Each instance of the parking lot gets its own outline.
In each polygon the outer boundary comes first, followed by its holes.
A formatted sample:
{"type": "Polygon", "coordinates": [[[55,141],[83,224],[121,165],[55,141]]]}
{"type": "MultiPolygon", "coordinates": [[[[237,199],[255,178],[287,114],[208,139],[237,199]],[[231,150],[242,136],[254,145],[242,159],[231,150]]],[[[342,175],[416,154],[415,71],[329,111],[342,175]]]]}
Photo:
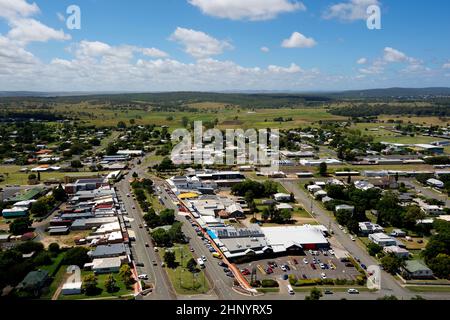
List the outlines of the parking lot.
{"type": "Polygon", "coordinates": [[[269,278],[279,280],[286,274],[292,274],[296,275],[298,279],[311,279],[324,278],[323,275],[329,279],[342,279],[355,280],[359,273],[356,268],[350,265],[346,266],[346,263],[342,262],[329,252],[320,252],[322,251],[312,252],[306,251],[304,255],[296,255],[260,260],[249,263],[238,264],[238,267],[241,271],[246,269],[243,274],[250,280],[251,275],[246,272],[247,270],[251,273],[253,268],[256,268],[257,276],[258,280],[269,278]],[[276,266],[269,268],[269,264],[271,264],[275,262],[276,266]],[[285,272],[283,265],[287,267],[285,272]]]}

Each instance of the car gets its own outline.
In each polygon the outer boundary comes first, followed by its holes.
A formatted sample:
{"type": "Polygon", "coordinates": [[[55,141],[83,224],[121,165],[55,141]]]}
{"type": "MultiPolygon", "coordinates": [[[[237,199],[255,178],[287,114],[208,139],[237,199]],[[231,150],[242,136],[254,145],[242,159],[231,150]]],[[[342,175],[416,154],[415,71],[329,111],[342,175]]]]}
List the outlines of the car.
{"type": "Polygon", "coordinates": [[[316,258],[314,256],[313,261],[313,263],[316,264],[317,262],[316,258]]]}
{"type": "Polygon", "coordinates": [[[227,264],[222,261],[221,261],[217,263],[219,264],[218,265],[221,267],[227,267],[227,264]]]}
{"type": "Polygon", "coordinates": [[[367,270],[367,266],[365,264],[361,264],[361,267],[365,270],[367,270]]]}
{"type": "Polygon", "coordinates": [[[139,224],[139,228],[143,228],[142,224],[139,224]]]}
{"type": "Polygon", "coordinates": [[[353,238],[355,237],[351,235],[350,238],[353,242],[354,241],[357,239],[353,238]]]}
{"type": "Polygon", "coordinates": [[[240,270],[242,275],[250,275],[250,271],[247,269],[244,269],[240,270]]]}
{"type": "Polygon", "coordinates": [[[317,263],[320,264],[321,264],[321,260],[319,259],[317,259],[317,263]]]}
{"type": "Polygon", "coordinates": [[[312,263],[309,265],[313,268],[312,269],[316,270],[316,267],[314,263],[312,263]]]}
{"type": "Polygon", "coordinates": [[[271,267],[267,267],[269,268],[265,268],[267,269],[265,270],[267,274],[272,274],[273,273],[273,269],[271,267]]]}
{"type": "Polygon", "coordinates": [[[345,266],[350,268],[355,266],[351,263],[346,263],[345,266]]]}
{"type": "Polygon", "coordinates": [[[280,267],[282,271],[287,272],[287,267],[286,269],[285,265],[281,265],[280,267]]]}
{"type": "Polygon", "coordinates": [[[349,233],[347,231],[347,230],[344,229],[343,232],[345,234],[349,233]]]}
{"type": "Polygon", "coordinates": [[[159,251],[158,247],[154,247],[154,251],[157,252],[159,251]]]}
{"type": "Polygon", "coordinates": [[[325,265],[322,263],[319,264],[319,265],[321,269],[325,269],[325,265]]]}
{"type": "Polygon", "coordinates": [[[326,252],[325,250],[322,252],[324,256],[328,256],[327,250],[326,252]]]}
{"type": "Polygon", "coordinates": [[[212,253],[216,252],[214,248],[212,246],[211,248],[210,246],[209,251],[212,253]]]}
{"type": "Polygon", "coordinates": [[[148,280],[148,275],[146,274],[140,274],[139,276],[138,274],[138,279],[143,280],[148,280]]]}
{"type": "Polygon", "coordinates": [[[298,262],[294,257],[293,261],[295,265],[296,264],[297,266],[298,262]]]}
{"type": "Polygon", "coordinates": [[[165,267],[165,262],[161,262],[161,267],[165,267]]]}
{"type": "Polygon", "coordinates": [[[130,197],[131,195],[129,193],[125,196],[130,197]]]}
{"type": "Polygon", "coordinates": [[[283,280],[288,280],[289,276],[287,274],[283,274],[281,278],[283,280]]]}
{"type": "Polygon", "coordinates": [[[202,255],[201,258],[205,263],[207,260],[206,256],[202,255]]]}
{"type": "Polygon", "coordinates": [[[307,252],[310,252],[308,253],[312,255],[312,250],[311,249],[307,252]]]}
{"type": "Polygon", "coordinates": [[[308,279],[308,278],[305,273],[304,275],[303,273],[302,278],[304,279],[308,279]]]}
{"type": "Polygon", "coordinates": [[[361,262],[359,258],[355,257],[355,259],[359,264],[361,262]]]}
{"type": "Polygon", "coordinates": [[[147,223],[144,223],[143,225],[146,229],[148,227],[147,223]]]}
{"type": "Polygon", "coordinates": [[[145,243],[145,247],[149,247],[149,243],[145,243]]]}
{"type": "Polygon", "coordinates": [[[157,262],[154,260],[153,259],[152,264],[153,266],[157,266],[157,262]]]}
{"type": "Polygon", "coordinates": [[[308,260],[305,258],[304,257],[303,262],[304,264],[308,264],[308,260]]]}
{"type": "Polygon", "coordinates": [[[346,291],[350,294],[359,294],[359,291],[357,289],[351,288],[346,291]]]}
{"type": "Polygon", "coordinates": [[[330,269],[329,265],[325,263],[324,264],[324,268],[326,269],[330,269]]]}
{"type": "Polygon", "coordinates": [[[327,278],[325,273],[321,273],[321,279],[326,279],[327,278]]]}
{"type": "Polygon", "coordinates": [[[342,225],[338,225],[338,228],[341,230],[343,230],[343,226],[342,225]]]}
{"type": "Polygon", "coordinates": [[[335,255],[335,254],[334,250],[330,249],[329,251],[330,255],[335,255]]]}
{"type": "Polygon", "coordinates": [[[234,278],[234,274],[232,272],[228,272],[225,274],[229,277],[234,278]]]}
{"type": "Polygon", "coordinates": [[[290,266],[287,264],[284,265],[287,270],[290,271],[290,266]]]}
{"type": "Polygon", "coordinates": [[[144,267],[144,263],[138,262],[137,261],[136,266],[140,267],[144,267]]]}
{"type": "Polygon", "coordinates": [[[190,250],[190,252],[194,252],[195,251],[193,247],[191,247],[190,250]]]}
{"type": "Polygon", "coordinates": [[[333,294],[333,291],[329,290],[324,290],[324,294],[330,295],[328,294],[333,294]]]}
{"type": "Polygon", "coordinates": [[[132,209],[135,210],[136,209],[135,206],[132,206],[132,209]]]}

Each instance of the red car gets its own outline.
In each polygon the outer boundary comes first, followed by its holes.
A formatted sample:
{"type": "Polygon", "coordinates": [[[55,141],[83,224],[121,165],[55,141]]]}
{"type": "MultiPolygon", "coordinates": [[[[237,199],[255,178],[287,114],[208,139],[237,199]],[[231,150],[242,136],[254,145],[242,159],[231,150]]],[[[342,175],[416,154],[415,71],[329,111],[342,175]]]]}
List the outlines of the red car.
{"type": "Polygon", "coordinates": [[[316,270],[316,267],[314,263],[309,264],[311,265],[312,269],[316,270]]]}
{"type": "Polygon", "coordinates": [[[245,269],[241,270],[242,275],[250,275],[250,271],[248,269],[245,269]]]}
{"type": "Polygon", "coordinates": [[[295,259],[293,259],[294,264],[296,264],[297,266],[298,262],[296,259],[295,259]]]}
{"type": "Polygon", "coordinates": [[[268,274],[272,274],[273,273],[273,269],[270,267],[269,266],[266,270],[267,275],[268,274]]]}

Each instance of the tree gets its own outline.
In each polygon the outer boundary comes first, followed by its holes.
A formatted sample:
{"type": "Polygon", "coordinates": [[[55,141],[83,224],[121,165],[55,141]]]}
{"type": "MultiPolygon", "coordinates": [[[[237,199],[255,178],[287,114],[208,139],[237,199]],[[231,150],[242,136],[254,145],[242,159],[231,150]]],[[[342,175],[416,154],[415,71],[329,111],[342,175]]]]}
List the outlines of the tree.
{"type": "Polygon", "coordinates": [[[44,216],[48,213],[49,209],[44,199],[42,198],[32,204],[30,209],[30,213],[35,216],[40,217],[44,216]]]}
{"type": "Polygon", "coordinates": [[[187,127],[189,123],[189,119],[185,116],[183,116],[181,120],[181,123],[183,127],[187,127]]]}
{"type": "Polygon", "coordinates": [[[138,178],[138,174],[135,172],[133,172],[132,177],[134,178],[138,178]]]}
{"type": "Polygon", "coordinates": [[[124,121],[119,121],[117,124],[117,128],[120,129],[125,129],[126,127],[126,125],[124,121]]]}
{"type": "Polygon", "coordinates": [[[450,256],[446,254],[441,253],[436,256],[436,257],[429,260],[427,264],[433,272],[435,276],[445,279],[450,279],[450,256]]]}
{"type": "Polygon", "coordinates": [[[327,174],[327,164],[325,162],[321,162],[323,163],[320,163],[318,171],[321,176],[326,176],[327,174]]]}
{"type": "Polygon", "coordinates": [[[193,258],[191,258],[187,263],[187,269],[192,273],[196,273],[198,271],[197,267],[197,263],[195,259],[193,258]]]}
{"type": "Polygon", "coordinates": [[[375,256],[383,250],[383,248],[377,244],[372,242],[371,241],[368,245],[367,243],[367,248],[368,252],[371,256],[375,256]]]}
{"type": "Polygon", "coordinates": [[[27,217],[25,218],[19,218],[14,220],[9,226],[9,231],[14,235],[21,235],[27,232],[32,224],[31,220],[27,217]]]}
{"type": "Polygon", "coordinates": [[[32,181],[37,179],[37,178],[36,174],[33,173],[28,176],[28,180],[32,181]]]}
{"type": "Polygon", "coordinates": [[[309,296],[307,296],[306,295],[305,300],[320,300],[320,299],[323,295],[321,291],[321,290],[317,289],[319,288],[314,287],[311,291],[309,296]]]}
{"type": "Polygon", "coordinates": [[[124,284],[128,287],[132,284],[134,283],[134,279],[132,277],[132,272],[130,266],[127,264],[123,264],[125,265],[122,265],[119,271],[119,276],[124,284]]]}
{"type": "Polygon", "coordinates": [[[157,244],[159,246],[164,247],[168,247],[172,246],[172,242],[171,238],[167,232],[164,229],[160,228],[151,233],[151,235],[153,239],[157,244]]]}
{"type": "Polygon", "coordinates": [[[268,208],[264,208],[261,214],[261,217],[263,221],[267,221],[269,218],[271,214],[268,208]]]}
{"type": "Polygon", "coordinates": [[[282,209],[280,213],[280,217],[283,223],[288,223],[292,218],[292,213],[291,211],[287,209],[282,209]]]}
{"type": "Polygon", "coordinates": [[[175,213],[173,209],[164,209],[164,210],[160,212],[159,217],[162,225],[172,225],[175,221],[175,213]]]}
{"type": "Polygon", "coordinates": [[[116,281],[112,274],[110,274],[105,281],[105,287],[108,293],[112,293],[116,291],[117,289],[116,281]]]}
{"type": "Polygon", "coordinates": [[[83,166],[80,160],[72,160],[71,163],[71,167],[74,168],[82,168],[83,166]]]}
{"type": "Polygon", "coordinates": [[[183,232],[182,231],[182,223],[180,222],[175,222],[172,226],[167,232],[170,238],[171,242],[182,243],[186,242],[185,241],[185,237],[183,232]]]}
{"type": "Polygon", "coordinates": [[[150,228],[154,228],[159,226],[161,225],[161,221],[160,216],[158,216],[152,208],[150,208],[148,213],[143,216],[143,218],[147,224],[150,228]]]}
{"type": "Polygon", "coordinates": [[[89,296],[94,295],[97,293],[97,284],[98,286],[97,277],[93,274],[89,274],[83,277],[82,286],[83,291],[84,289],[85,294],[89,296]]]}
{"type": "Polygon", "coordinates": [[[56,201],[65,201],[67,199],[67,195],[64,189],[61,184],[56,188],[52,190],[54,191],[52,193],[56,201]]]}
{"type": "Polygon", "coordinates": [[[164,254],[164,260],[167,266],[167,267],[172,268],[176,268],[177,266],[175,253],[171,251],[166,250],[164,254]]]}
{"type": "Polygon", "coordinates": [[[58,243],[51,243],[48,248],[48,249],[51,253],[56,255],[57,254],[60,252],[60,247],[58,243]]]}
{"type": "Polygon", "coordinates": [[[113,143],[109,143],[105,150],[105,151],[107,155],[115,155],[118,151],[119,150],[117,146],[113,143]]]}
{"type": "Polygon", "coordinates": [[[400,258],[399,258],[392,254],[390,254],[385,256],[381,259],[381,263],[383,267],[388,273],[392,274],[396,274],[399,270],[404,264],[404,261],[400,258]]]}
{"type": "Polygon", "coordinates": [[[414,230],[416,227],[418,219],[419,220],[420,220],[424,219],[426,215],[424,213],[418,206],[409,206],[403,214],[402,217],[402,226],[410,230],[414,230]]]}
{"type": "Polygon", "coordinates": [[[75,247],[70,249],[66,252],[66,253],[63,259],[63,263],[66,265],[76,265],[80,267],[83,267],[85,263],[89,262],[89,256],[87,255],[88,249],[83,247],[75,247]]]}

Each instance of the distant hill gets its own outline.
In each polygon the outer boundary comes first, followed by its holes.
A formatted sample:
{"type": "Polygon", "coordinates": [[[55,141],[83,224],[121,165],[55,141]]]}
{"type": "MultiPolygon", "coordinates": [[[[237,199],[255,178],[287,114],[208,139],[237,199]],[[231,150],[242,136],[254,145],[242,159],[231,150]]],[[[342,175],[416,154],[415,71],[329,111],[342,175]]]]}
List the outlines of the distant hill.
{"type": "Polygon", "coordinates": [[[346,91],[333,93],[328,96],[339,98],[349,98],[353,99],[358,98],[393,98],[424,97],[431,96],[435,97],[440,96],[450,96],[450,88],[446,87],[432,87],[428,88],[391,88],[379,89],[357,90],[346,91]]]}

